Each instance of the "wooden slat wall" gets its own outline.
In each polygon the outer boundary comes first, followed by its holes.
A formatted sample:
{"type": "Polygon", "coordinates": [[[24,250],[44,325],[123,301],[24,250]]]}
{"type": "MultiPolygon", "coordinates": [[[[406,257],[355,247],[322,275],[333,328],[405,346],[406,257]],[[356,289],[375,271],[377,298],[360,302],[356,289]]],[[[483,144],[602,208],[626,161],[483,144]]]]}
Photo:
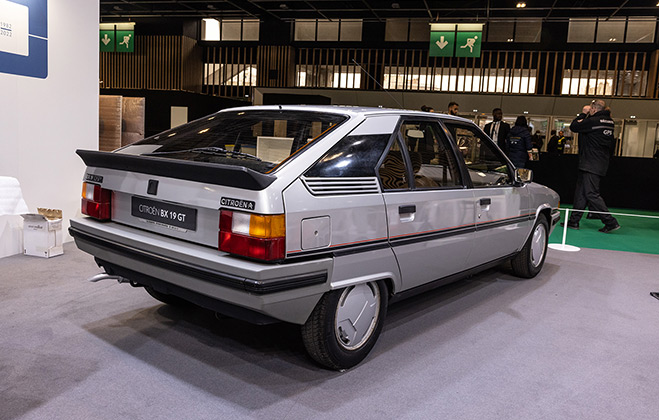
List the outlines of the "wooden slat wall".
{"type": "Polygon", "coordinates": [[[206,48],[203,54],[202,72],[201,83],[208,77],[208,83],[203,85],[202,92],[211,95],[229,97],[238,97],[251,96],[251,80],[255,72],[258,74],[257,70],[253,70],[257,63],[257,56],[259,53],[258,47],[218,47],[212,46],[206,48]],[[216,72],[215,70],[226,64],[238,66],[242,69],[245,69],[244,78],[239,80],[237,84],[224,84],[223,81],[230,77],[226,65],[216,72]],[[208,67],[203,66],[208,63],[208,67]]]}
{"type": "Polygon", "coordinates": [[[105,52],[100,52],[100,79],[102,88],[129,89],[178,90],[186,90],[199,92],[201,87],[201,47],[197,46],[195,40],[182,36],[138,36],[135,40],[135,49],[133,53],[105,52]]]}
{"type": "Polygon", "coordinates": [[[197,45],[197,43],[194,39],[186,37],[182,37],[182,56],[180,61],[182,90],[193,92],[202,92],[203,64],[203,49],[197,45]]]}
{"type": "MultiPolygon", "coordinates": [[[[648,53],[638,52],[564,52],[542,51],[483,51],[481,58],[461,58],[429,57],[426,50],[394,50],[301,48],[297,52],[296,65],[307,72],[307,87],[331,87],[329,81],[321,77],[320,67],[331,68],[348,65],[358,68],[352,60],[356,60],[370,75],[361,72],[361,88],[368,90],[390,89],[407,90],[439,90],[434,78],[428,81],[429,86],[411,85],[407,78],[398,76],[423,75],[427,77],[437,76],[439,85],[445,84],[453,69],[456,75],[464,77],[458,81],[457,90],[471,92],[487,92],[485,76],[505,77],[509,87],[505,93],[514,94],[512,90],[513,71],[519,71],[525,78],[535,70],[535,86],[531,85],[531,77],[514,86],[524,92],[533,92],[544,95],[560,95],[564,69],[572,77],[579,88],[588,90],[596,89],[591,84],[591,79],[613,78],[614,85],[611,94],[602,96],[629,97],[659,97],[658,72],[659,55],[655,53],[650,57],[648,53]],[[385,84],[383,73],[388,67],[391,75],[385,84]],[[472,77],[470,86],[466,77],[472,77]],[[310,79],[313,73],[316,77],[310,79]],[[371,77],[377,78],[377,83],[371,77]]],[[[296,85],[300,86],[300,81],[296,79],[296,85]]]]}
{"type": "Polygon", "coordinates": [[[259,46],[257,54],[257,85],[267,87],[279,87],[294,86],[295,74],[295,56],[293,47],[287,46],[259,46]]]}
{"type": "MultiPolygon", "coordinates": [[[[472,77],[471,83],[461,78],[456,90],[471,92],[488,92],[485,76],[506,77],[510,85],[514,70],[522,73],[535,71],[535,86],[530,86],[530,80],[520,87],[523,92],[530,90],[542,95],[560,95],[564,73],[572,77],[581,88],[592,91],[591,79],[613,78],[612,94],[602,96],[625,97],[659,97],[659,53],[629,52],[487,51],[483,51],[480,58],[428,57],[428,50],[331,48],[296,48],[289,46],[209,46],[202,49],[193,39],[182,36],[141,36],[136,38],[135,53],[100,53],[100,78],[102,88],[181,90],[207,93],[211,95],[235,97],[251,96],[251,66],[256,67],[256,86],[271,87],[299,87],[297,68],[307,71],[306,87],[332,87],[331,75],[340,68],[361,74],[359,86],[349,81],[349,88],[370,90],[391,89],[429,91],[440,90],[436,83],[445,84],[452,70],[459,76],[472,77]],[[227,74],[211,75],[220,78],[203,85],[205,68],[203,63],[240,65],[250,69],[246,77],[235,85],[223,85],[221,80],[226,80],[227,74]],[[426,87],[408,82],[408,75],[429,77],[426,87]],[[385,66],[393,73],[385,85],[384,80],[385,66]]],[[[228,65],[221,70],[226,73],[228,65]]],[[[508,94],[513,94],[509,85],[508,94]]]]}

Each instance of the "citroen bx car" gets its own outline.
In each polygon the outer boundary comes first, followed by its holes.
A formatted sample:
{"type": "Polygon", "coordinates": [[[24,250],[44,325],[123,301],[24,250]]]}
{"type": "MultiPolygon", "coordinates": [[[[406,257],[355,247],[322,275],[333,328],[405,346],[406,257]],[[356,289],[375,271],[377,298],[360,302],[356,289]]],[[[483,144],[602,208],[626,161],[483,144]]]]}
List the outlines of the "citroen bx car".
{"type": "Polygon", "coordinates": [[[92,255],[105,272],[100,278],[112,278],[144,288],[154,298],[169,304],[188,302],[255,323],[282,321],[300,325],[303,341],[312,359],[331,369],[351,368],[365,358],[381,333],[388,303],[510,260],[514,274],[528,278],[535,276],[544,264],[549,234],[558,220],[558,196],[554,191],[532,182],[529,170],[517,170],[496,145],[473,122],[453,116],[391,109],[319,106],[257,106],[227,109],[111,152],[78,150],[87,167],[82,188],[82,217],[71,221],[70,231],[80,249],[92,255]]]}

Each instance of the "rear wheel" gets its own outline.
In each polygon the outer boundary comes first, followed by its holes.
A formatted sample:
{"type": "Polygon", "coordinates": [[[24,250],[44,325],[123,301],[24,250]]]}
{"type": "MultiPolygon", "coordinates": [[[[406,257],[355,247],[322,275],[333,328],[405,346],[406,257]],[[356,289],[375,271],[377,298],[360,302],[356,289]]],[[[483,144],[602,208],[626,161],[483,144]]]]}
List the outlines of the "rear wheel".
{"type": "Polygon", "coordinates": [[[544,263],[546,257],[548,242],[548,225],[547,218],[540,214],[527,241],[522,249],[511,261],[512,265],[513,273],[517,276],[525,278],[533,278],[540,272],[544,263]]]}
{"type": "Polygon", "coordinates": [[[387,289],[382,280],[348,287],[343,289],[328,292],[321,299],[307,321],[302,328],[302,336],[305,347],[312,358],[322,365],[332,369],[341,370],[355,366],[365,358],[373,347],[381,331],[386,312],[388,299],[387,289]]]}

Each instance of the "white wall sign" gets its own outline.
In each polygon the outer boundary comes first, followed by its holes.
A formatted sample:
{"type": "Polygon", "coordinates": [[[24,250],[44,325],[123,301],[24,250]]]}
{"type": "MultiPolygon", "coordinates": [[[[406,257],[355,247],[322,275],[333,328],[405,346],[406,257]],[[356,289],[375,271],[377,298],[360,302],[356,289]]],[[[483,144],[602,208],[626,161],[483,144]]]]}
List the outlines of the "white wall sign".
{"type": "Polygon", "coordinates": [[[5,0],[0,0],[0,51],[18,55],[27,56],[29,52],[28,34],[29,24],[29,11],[28,7],[5,0]]]}
{"type": "Polygon", "coordinates": [[[46,78],[48,74],[48,23],[47,18],[48,0],[0,0],[0,72],[5,73],[38,78],[46,78]]]}

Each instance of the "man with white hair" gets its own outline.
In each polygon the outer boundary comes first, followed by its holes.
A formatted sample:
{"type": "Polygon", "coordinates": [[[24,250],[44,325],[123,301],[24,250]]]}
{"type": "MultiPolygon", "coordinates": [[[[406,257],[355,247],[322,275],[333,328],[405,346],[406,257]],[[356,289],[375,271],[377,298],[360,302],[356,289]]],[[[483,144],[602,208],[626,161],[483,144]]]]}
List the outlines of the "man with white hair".
{"type": "MultiPolygon", "coordinates": [[[[604,101],[600,99],[594,99],[591,104],[583,107],[581,114],[574,119],[570,126],[570,130],[579,134],[579,158],[578,173],[573,208],[577,210],[583,210],[587,207],[596,213],[605,225],[598,231],[608,233],[618,230],[620,226],[615,218],[608,213],[608,209],[599,191],[601,178],[606,175],[610,158],[613,154],[615,145],[614,130],[614,123],[604,101]]],[[[568,228],[579,229],[579,222],[583,213],[580,211],[576,211],[571,214],[568,224],[568,228]]]]}

